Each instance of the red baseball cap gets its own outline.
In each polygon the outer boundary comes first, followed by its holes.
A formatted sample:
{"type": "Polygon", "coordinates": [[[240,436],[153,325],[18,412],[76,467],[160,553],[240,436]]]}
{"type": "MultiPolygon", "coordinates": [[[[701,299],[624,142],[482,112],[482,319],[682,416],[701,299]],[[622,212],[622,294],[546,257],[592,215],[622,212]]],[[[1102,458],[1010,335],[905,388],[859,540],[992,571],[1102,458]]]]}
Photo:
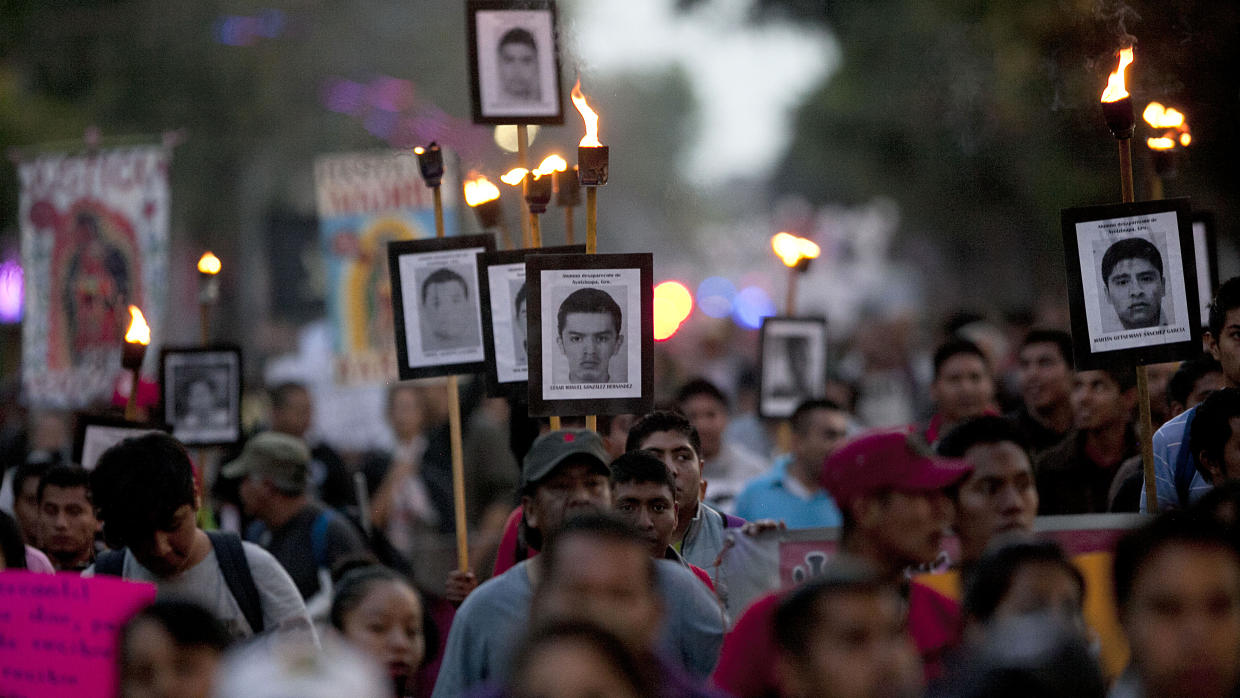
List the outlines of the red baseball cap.
{"type": "Polygon", "coordinates": [[[910,427],[870,431],[849,442],[827,458],[821,472],[820,481],[843,510],[859,497],[888,490],[911,492],[939,490],[959,482],[972,471],[972,466],[962,459],[945,458],[935,455],[920,434],[910,427]]]}

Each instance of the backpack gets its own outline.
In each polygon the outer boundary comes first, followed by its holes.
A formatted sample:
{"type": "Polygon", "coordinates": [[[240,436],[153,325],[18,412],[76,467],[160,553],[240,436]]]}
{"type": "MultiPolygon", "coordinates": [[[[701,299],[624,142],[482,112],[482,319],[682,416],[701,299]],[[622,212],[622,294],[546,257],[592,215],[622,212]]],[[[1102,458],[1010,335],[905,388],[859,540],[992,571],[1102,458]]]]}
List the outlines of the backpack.
{"type": "MultiPolygon", "coordinates": [[[[331,508],[324,508],[315,518],[311,526],[311,534],[312,554],[317,568],[331,571],[328,563],[327,542],[328,527],[333,518],[338,515],[331,508]]],[[[266,548],[264,537],[269,531],[261,520],[255,520],[246,528],[245,539],[266,548]]]]}
{"type": "MultiPolygon", "coordinates": [[[[255,635],[261,634],[264,628],[261,600],[240,537],[233,533],[218,531],[207,531],[208,536],[216,555],[219,567],[227,586],[255,635]]],[[[97,556],[94,567],[96,574],[118,577],[123,577],[124,550],[112,550],[97,556]]]]}

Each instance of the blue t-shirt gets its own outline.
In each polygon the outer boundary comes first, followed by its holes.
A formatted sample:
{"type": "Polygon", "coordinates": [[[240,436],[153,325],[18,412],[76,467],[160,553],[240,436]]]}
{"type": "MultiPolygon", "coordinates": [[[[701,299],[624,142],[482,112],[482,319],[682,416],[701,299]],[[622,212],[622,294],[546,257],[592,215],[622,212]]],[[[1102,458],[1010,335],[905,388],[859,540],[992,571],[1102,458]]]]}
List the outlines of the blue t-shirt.
{"type": "Polygon", "coordinates": [[[831,496],[823,489],[806,492],[804,486],[792,480],[788,472],[792,456],[786,455],[779,458],[768,473],[751,480],[736,498],[736,515],[750,521],[765,518],[781,520],[791,529],[826,527],[837,527],[842,525],[842,516],[831,496]]]}
{"type": "MultiPolygon", "coordinates": [[[[1167,422],[1155,432],[1153,438],[1154,468],[1158,502],[1160,511],[1182,508],[1176,484],[1176,467],[1181,458],[1181,448],[1188,447],[1189,437],[1189,424],[1198,407],[1194,406],[1167,422]]],[[[1190,505],[1212,489],[1212,485],[1205,480],[1197,469],[1195,459],[1190,452],[1182,455],[1187,458],[1183,467],[1192,467],[1192,476],[1188,491],[1188,498],[1190,505]]],[[[1147,513],[1146,499],[1147,483],[1143,483],[1140,498],[1139,512],[1147,513]]]]}

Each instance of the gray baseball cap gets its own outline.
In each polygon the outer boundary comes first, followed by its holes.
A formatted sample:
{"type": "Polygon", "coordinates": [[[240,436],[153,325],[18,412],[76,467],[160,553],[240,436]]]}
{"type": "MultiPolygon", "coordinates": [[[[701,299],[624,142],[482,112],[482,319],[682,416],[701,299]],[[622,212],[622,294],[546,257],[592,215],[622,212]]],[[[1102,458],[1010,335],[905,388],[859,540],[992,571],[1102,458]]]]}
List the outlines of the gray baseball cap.
{"type": "Polygon", "coordinates": [[[258,434],[247,441],[239,457],[225,465],[220,472],[226,477],[231,478],[254,475],[270,479],[280,490],[303,491],[308,483],[308,470],[311,457],[310,450],[303,440],[286,434],[268,431],[258,434]]]}
{"type": "Polygon", "coordinates": [[[608,473],[608,464],[611,459],[604,446],[602,439],[596,432],[588,430],[559,430],[543,435],[536,439],[524,458],[522,472],[522,485],[523,489],[546,478],[564,461],[573,457],[580,457],[586,462],[596,463],[599,470],[608,473]]]}

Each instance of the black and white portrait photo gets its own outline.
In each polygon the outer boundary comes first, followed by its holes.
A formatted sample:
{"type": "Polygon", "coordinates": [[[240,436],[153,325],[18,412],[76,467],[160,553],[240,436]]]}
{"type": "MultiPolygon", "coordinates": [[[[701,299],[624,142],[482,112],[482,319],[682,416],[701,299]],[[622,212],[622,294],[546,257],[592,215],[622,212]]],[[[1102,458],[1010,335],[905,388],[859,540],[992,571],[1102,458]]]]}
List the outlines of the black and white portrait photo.
{"type": "Polygon", "coordinates": [[[75,416],[74,461],[87,470],[93,470],[99,458],[105,451],[123,440],[165,430],[155,425],[127,421],[113,417],[94,415],[82,413],[75,416]]]}
{"type": "Polygon", "coordinates": [[[478,0],[469,3],[470,53],[473,84],[475,121],[482,123],[522,123],[559,124],[563,119],[556,35],[556,17],[554,4],[550,2],[499,2],[478,0]]]}
{"type": "Polygon", "coordinates": [[[764,418],[788,418],[800,403],[807,399],[822,398],[826,382],[826,324],[822,318],[790,318],[770,317],[764,319],[760,333],[761,370],[760,375],[760,413],[764,418]]]}
{"type": "Polygon", "coordinates": [[[1069,280],[1081,295],[1071,294],[1075,339],[1079,349],[1094,355],[1190,343],[1198,336],[1200,321],[1195,271],[1196,261],[1186,215],[1187,203],[1183,203],[1183,212],[1176,209],[1177,201],[1155,201],[1116,207],[1070,210],[1065,212],[1065,247],[1070,250],[1069,280]]]}
{"type": "Polygon", "coordinates": [[[388,247],[400,377],[406,379],[469,372],[480,368],[485,358],[481,314],[481,299],[477,263],[478,256],[493,249],[494,241],[489,234],[435,239],[391,242],[388,247]]]}
{"type": "MultiPolygon", "coordinates": [[[[538,275],[527,278],[527,290],[532,292],[537,283],[538,323],[530,322],[530,332],[537,335],[536,346],[530,351],[531,381],[538,380],[538,387],[531,386],[531,397],[536,391],[543,401],[566,400],[639,400],[649,395],[643,387],[649,377],[649,355],[652,348],[652,324],[646,319],[652,290],[646,287],[644,268],[635,264],[627,268],[621,265],[626,257],[640,263],[642,255],[545,256],[537,255],[530,260],[559,259],[560,268],[535,267],[532,260],[529,268],[538,270],[538,275]],[[617,257],[612,263],[582,268],[565,267],[571,259],[589,260],[598,265],[600,257],[617,257]]],[[[594,414],[598,411],[586,411],[578,414],[594,414]]]]}
{"type": "Polygon", "coordinates": [[[210,349],[169,349],[162,354],[163,421],[171,427],[173,436],[188,445],[230,444],[240,440],[241,359],[239,350],[231,348],[210,349]]]}

